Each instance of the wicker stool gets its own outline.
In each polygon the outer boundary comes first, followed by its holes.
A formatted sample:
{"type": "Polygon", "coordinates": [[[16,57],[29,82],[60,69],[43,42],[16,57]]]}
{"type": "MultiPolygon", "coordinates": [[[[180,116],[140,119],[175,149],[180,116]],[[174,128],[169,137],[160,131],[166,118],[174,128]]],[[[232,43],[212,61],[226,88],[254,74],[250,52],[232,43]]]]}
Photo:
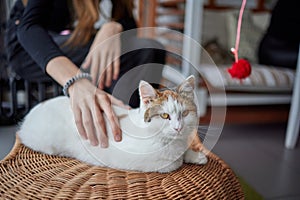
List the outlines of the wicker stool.
{"type": "Polygon", "coordinates": [[[156,199],[209,199],[216,200],[223,199],[236,200],[244,198],[240,185],[235,175],[232,171],[222,160],[212,153],[207,154],[209,159],[208,164],[202,166],[198,165],[185,164],[179,169],[173,172],[164,174],[156,173],[143,173],[128,171],[117,170],[101,167],[92,166],[73,159],[46,155],[31,150],[21,144],[17,137],[16,142],[12,151],[5,159],[0,162],[0,199],[156,199]]]}

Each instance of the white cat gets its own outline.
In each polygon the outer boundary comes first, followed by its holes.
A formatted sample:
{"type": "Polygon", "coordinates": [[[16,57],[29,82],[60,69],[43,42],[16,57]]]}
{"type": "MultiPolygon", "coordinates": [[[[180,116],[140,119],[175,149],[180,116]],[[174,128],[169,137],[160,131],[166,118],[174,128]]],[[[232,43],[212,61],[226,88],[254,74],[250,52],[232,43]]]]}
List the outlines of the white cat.
{"type": "Polygon", "coordinates": [[[90,145],[89,141],[82,139],[77,130],[70,104],[69,98],[65,97],[57,97],[39,104],[31,110],[24,120],[18,133],[23,144],[34,150],[53,155],[57,155],[75,158],[84,162],[95,165],[127,170],[135,170],[145,172],[169,172],[178,168],[182,165],[183,161],[190,163],[200,164],[204,164],[208,161],[203,152],[192,150],[189,146],[189,137],[194,134],[197,129],[198,123],[197,110],[194,100],[194,77],[190,76],[174,90],[167,89],[162,91],[156,90],[147,82],[141,81],[139,86],[139,90],[141,102],[139,108],[128,110],[118,107],[112,107],[119,118],[122,134],[122,142],[115,142],[108,123],[106,123],[109,141],[109,148],[104,148],[90,145]]]}

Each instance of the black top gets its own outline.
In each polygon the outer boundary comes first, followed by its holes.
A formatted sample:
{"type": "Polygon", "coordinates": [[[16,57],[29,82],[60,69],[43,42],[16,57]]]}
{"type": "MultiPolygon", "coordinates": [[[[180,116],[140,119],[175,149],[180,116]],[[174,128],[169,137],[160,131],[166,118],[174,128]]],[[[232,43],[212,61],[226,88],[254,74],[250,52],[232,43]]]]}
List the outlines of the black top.
{"type": "MultiPolygon", "coordinates": [[[[41,68],[45,71],[46,66],[51,59],[58,56],[63,56],[64,54],[52,39],[48,32],[49,31],[56,32],[58,33],[66,29],[69,29],[72,22],[72,16],[70,12],[68,4],[69,0],[29,0],[27,4],[23,15],[20,19],[20,23],[18,27],[18,39],[23,47],[41,68]]],[[[128,15],[118,21],[123,27],[123,32],[129,29],[136,28],[136,24],[134,19],[128,15]]],[[[112,1],[113,4],[116,1],[112,1]]]]}

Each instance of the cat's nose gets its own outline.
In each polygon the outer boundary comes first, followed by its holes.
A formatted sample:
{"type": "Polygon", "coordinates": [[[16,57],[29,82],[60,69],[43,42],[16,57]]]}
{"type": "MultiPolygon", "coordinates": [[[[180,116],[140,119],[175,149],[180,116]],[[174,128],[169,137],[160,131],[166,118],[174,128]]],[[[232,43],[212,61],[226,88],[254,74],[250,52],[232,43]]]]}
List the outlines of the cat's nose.
{"type": "Polygon", "coordinates": [[[179,132],[183,129],[180,127],[178,127],[173,129],[178,132],[179,132]]]}

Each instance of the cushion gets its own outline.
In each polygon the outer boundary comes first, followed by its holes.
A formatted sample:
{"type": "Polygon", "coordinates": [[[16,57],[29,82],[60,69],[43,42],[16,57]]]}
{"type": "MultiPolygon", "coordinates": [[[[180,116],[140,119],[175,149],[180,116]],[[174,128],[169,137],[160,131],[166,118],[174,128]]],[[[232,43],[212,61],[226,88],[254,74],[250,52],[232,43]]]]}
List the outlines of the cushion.
{"type": "MultiPolygon", "coordinates": [[[[257,51],[259,43],[263,36],[268,25],[269,19],[270,14],[266,12],[260,13],[254,13],[246,10],[243,15],[242,23],[241,28],[239,48],[239,58],[243,58],[247,59],[252,63],[257,63],[257,51]]],[[[228,50],[235,46],[237,31],[237,26],[239,14],[239,10],[235,10],[230,12],[227,12],[226,19],[228,35],[228,50]]]]}
{"type": "Polygon", "coordinates": [[[225,90],[243,91],[252,92],[250,91],[271,92],[291,92],[293,88],[293,84],[295,75],[295,70],[285,68],[270,66],[255,64],[252,65],[252,71],[250,76],[242,80],[237,79],[231,77],[227,70],[232,66],[230,65],[224,65],[217,67],[215,65],[203,64],[199,68],[201,74],[204,79],[212,86],[216,88],[225,88],[225,90]]]}
{"type": "Polygon", "coordinates": [[[213,200],[218,199],[243,199],[243,192],[236,176],[226,163],[218,157],[212,153],[206,152],[208,156],[208,163],[204,165],[199,165],[185,164],[179,169],[170,173],[144,173],[133,171],[118,170],[102,167],[92,166],[74,159],[62,157],[45,155],[31,150],[21,144],[17,137],[14,148],[8,156],[0,162],[0,198],[3,199],[165,199],[209,199],[213,200]]]}
{"type": "MultiPolygon", "coordinates": [[[[206,44],[213,40],[217,40],[220,46],[224,49],[229,53],[231,48],[235,46],[236,35],[238,18],[239,14],[239,9],[217,10],[204,9],[203,14],[202,37],[202,45],[206,44]]],[[[245,58],[251,61],[251,63],[257,63],[257,58],[256,54],[259,43],[268,26],[270,18],[270,12],[253,12],[248,10],[244,10],[243,19],[241,29],[241,33],[239,49],[239,58],[245,58]]]]}
{"type": "Polygon", "coordinates": [[[228,43],[228,32],[226,27],[227,25],[227,13],[232,11],[225,10],[219,11],[221,10],[216,10],[204,9],[203,12],[203,17],[201,33],[202,38],[201,39],[202,44],[205,44],[212,40],[218,40],[219,44],[226,49],[228,49],[229,44],[228,43]]]}

